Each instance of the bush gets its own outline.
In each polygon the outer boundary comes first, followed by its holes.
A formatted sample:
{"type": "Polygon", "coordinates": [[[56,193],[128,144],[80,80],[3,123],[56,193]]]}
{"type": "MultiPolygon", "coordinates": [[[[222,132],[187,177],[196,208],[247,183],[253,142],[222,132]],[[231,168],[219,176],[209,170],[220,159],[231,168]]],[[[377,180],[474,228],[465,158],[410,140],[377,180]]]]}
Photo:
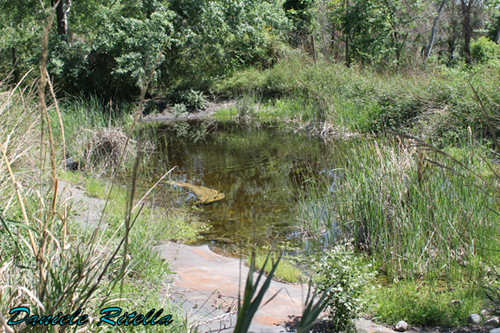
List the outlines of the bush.
{"type": "Polygon", "coordinates": [[[193,107],[199,109],[203,109],[206,105],[208,102],[207,98],[203,95],[203,92],[198,91],[191,89],[185,91],[181,93],[181,99],[184,104],[188,107],[193,107]]]}
{"type": "Polygon", "coordinates": [[[487,63],[494,60],[498,60],[500,57],[500,45],[497,44],[490,40],[485,37],[480,37],[476,40],[471,42],[470,49],[471,47],[471,55],[474,61],[478,63],[487,63]]]}
{"type": "Polygon", "coordinates": [[[329,292],[331,296],[327,309],[331,323],[336,331],[344,331],[353,327],[353,321],[365,307],[369,301],[365,298],[365,292],[376,274],[370,271],[371,264],[367,264],[359,257],[354,255],[353,251],[346,246],[338,245],[327,251],[315,265],[317,277],[317,288],[321,291],[331,288],[329,292]]]}
{"type": "Polygon", "coordinates": [[[172,108],[172,110],[173,112],[176,117],[180,117],[185,115],[187,111],[187,107],[182,103],[176,103],[172,108]]]}

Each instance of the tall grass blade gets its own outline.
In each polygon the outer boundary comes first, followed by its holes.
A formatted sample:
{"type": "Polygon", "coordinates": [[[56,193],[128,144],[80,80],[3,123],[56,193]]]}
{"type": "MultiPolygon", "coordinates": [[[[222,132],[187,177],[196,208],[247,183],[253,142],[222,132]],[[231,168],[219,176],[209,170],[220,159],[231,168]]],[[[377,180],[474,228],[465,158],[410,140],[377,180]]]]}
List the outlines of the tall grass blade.
{"type": "Polygon", "coordinates": [[[308,294],[305,302],[306,306],[303,312],[300,320],[297,326],[297,333],[307,333],[314,324],[316,320],[321,313],[326,307],[333,296],[333,293],[329,295],[331,288],[326,289],[322,294],[319,300],[315,301],[317,294],[317,290],[315,290],[313,295],[310,298],[311,288],[312,283],[310,280],[308,290],[308,294]]]}
{"type": "MultiPolygon", "coordinates": [[[[255,314],[262,300],[270,285],[275,271],[278,266],[281,257],[273,264],[270,272],[259,291],[257,291],[261,277],[263,276],[264,270],[261,270],[255,283],[253,283],[253,276],[255,268],[255,252],[252,252],[252,256],[244,294],[243,301],[242,303],[239,295],[238,300],[238,313],[237,320],[234,331],[236,333],[246,333],[248,330],[255,314]],[[257,292],[257,295],[254,297],[257,292]]],[[[269,253],[263,266],[266,267],[267,262],[271,254],[269,253]]]]}

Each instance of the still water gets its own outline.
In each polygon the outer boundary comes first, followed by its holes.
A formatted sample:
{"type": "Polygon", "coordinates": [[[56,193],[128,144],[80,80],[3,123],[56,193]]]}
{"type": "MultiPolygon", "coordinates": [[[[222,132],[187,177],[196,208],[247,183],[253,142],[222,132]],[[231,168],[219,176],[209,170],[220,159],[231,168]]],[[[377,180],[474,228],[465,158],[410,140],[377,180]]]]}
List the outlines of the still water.
{"type": "Polygon", "coordinates": [[[239,247],[273,245],[288,241],[297,242],[300,237],[303,224],[301,212],[304,208],[302,203],[310,190],[308,184],[320,180],[327,184],[331,184],[335,176],[332,172],[336,145],[317,139],[280,130],[276,125],[263,123],[246,124],[213,122],[179,122],[154,128],[155,151],[147,162],[148,172],[142,174],[159,177],[176,165],[171,175],[172,180],[210,188],[226,194],[224,199],[208,205],[196,206],[190,205],[190,201],[194,196],[186,191],[179,190],[174,203],[186,205],[193,214],[201,221],[209,224],[211,228],[204,236],[203,243],[209,244],[216,252],[235,253],[239,247]]]}

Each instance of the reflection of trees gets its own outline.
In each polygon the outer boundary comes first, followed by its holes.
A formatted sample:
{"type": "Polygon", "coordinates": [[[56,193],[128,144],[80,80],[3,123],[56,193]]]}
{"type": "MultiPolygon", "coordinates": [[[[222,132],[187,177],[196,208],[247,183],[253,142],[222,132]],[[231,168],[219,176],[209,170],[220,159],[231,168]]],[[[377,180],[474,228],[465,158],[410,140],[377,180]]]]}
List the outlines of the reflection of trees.
{"type": "Polygon", "coordinates": [[[176,136],[175,132],[166,130],[167,138],[157,138],[157,150],[153,157],[152,164],[155,174],[162,174],[174,165],[178,166],[174,175],[175,180],[182,181],[215,189],[227,195],[224,200],[205,207],[198,213],[203,220],[209,220],[213,227],[206,238],[220,242],[235,242],[252,243],[254,231],[260,241],[274,242],[276,236],[294,231],[286,229],[296,225],[298,213],[294,198],[308,189],[296,185],[301,184],[307,179],[318,175],[320,170],[324,169],[332,149],[322,141],[293,134],[282,133],[270,128],[257,130],[248,129],[244,131],[234,125],[224,125],[218,124],[217,128],[204,139],[195,143],[176,136]]]}

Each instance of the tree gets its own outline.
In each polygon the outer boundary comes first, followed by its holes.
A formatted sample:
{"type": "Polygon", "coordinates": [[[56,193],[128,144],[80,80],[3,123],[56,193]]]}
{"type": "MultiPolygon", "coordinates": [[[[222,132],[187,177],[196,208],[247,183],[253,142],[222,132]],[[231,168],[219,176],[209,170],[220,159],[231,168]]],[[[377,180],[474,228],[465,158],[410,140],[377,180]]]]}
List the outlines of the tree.
{"type": "Polygon", "coordinates": [[[57,29],[58,33],[61,37],[62,40],[67,41],[68,29],[68,17],[72,4],[72,0],[51,0],[51,6],[57,5],[56,9],[57,19],[57,29]]]}
{"type": "Polygon", "coordinates": [[[473,8],[481,4],[481,0],[460,0],[460,5],[462,17],[462,28],[464,43],[464,49],[463,49],[465,60],[467,64],[471,64],[472,62],[470,47],[471,38],[472,38],[473,29],[472,25],[471,16],[473,8]]]}
{"type": "MultiPolygon", "coordinates": [[[[290,31],[291,26],[282,7],[283,2],[279,0],[258,1],[254,0],[239,1],[227,0],[198,1],[186,0],[174,0],[171,8],[178,14],[174,20],[175,29],[181,36],[182,43],[173,50],[172,61],[169,72],[175,71],[179,81],[184,83],[191,82],[198,89],[205,89],[210,80],[230,74],[235,70],[249,66],[268,67],[275,59],[275,46],[279,45],[280,37],[290,31]]],[[[172,83],[176,86],[183,83],[172,83]]],[[[183,89],[188,87],[179,87],[183,89]]]]}
{"type": "Polygon", "coordinates": [[[283,5],[283,9],[289,19],[295,23],[296,29],[304,32],[309,33],[307,31],[310,26],[312,22],[313,18],[311,10],[313,7],[313,0],[286,0],[283,5]]]}
{"type": "Polygon", "coordinates": [[[442,1],[437,10],[437,14],[434,20],[429,41],[429,43],[426,50],[424,58],[424,64],[428,59],[431,52],[434,41],[436,30],[437,24],[442,10],[446,2],[446,0],[442,0],[442,1]]]}
{"type": "Polygon", "coordinates": [[[13,69],[13,79],[16,83],[20,77],[19,74],[26,71],[36,63],[38,63],[38,54],[42,24],[45,20],[48,14],[48,8],[50,4],[45,1],[29,0],[20,0],[16,1],[0,1],[0,72],[9,72],[13,69]]]}
{"type": "Polygon", "coordinates": [[[376,64],[383,60],[387,60],[388,53],[387,50],[390,46],[388,25],[386,23],[386,18],[380,9],[380,5],[376,1],[370,0],[331,0],[329,6],[332,27],[331,30],[339,36],[338,40],[342,42],[345,47],[345,60],[346,66],[350,66],[351,63],[356,60],[363,64],[376,64]]]}
{"type": "MultiPolygon", "coordinates": [[[[75,94],[94,94],[100,97],[118,99],[132,99],[139,94],[144,72],[148,73],[152,71],[157,59],[160,66],[166,59],[162,50],[170,48],[172,44],[176,42],[172,24],[174,13],[166,8],[158,1],[151,1],[124,0],[111,3],[102,1],[93,4],[95,9],[91,14],[94,18],[83,18],[80,10],[88,11],[81,6],[73,6],[76,22],[94,23],[92,30],[88,27],[75,27],[81,35],[74,34],[70,43],[55,35],[51,37],[48,68],[55,78],[59,85],[65,92],[75,94]]],[[[154,72],[153,80],[158,78],[158,71],[154,72]]]]}
{"type": "Polygon", "coordinates": [[[397,66],[397,70],[399,70],[401,63],[401,59],[408,37],[418,21],[421,17],[421,4],[419,0],[400,0],[396,1],[390,0],[380,0],[382,12],[387,19],[387,22],[390,26],[390,31],[392,42],[392,47],[395,53],[397,66]]]}
{"type": "Polygon", "coordinates": [[[498,44],[500,41],[500,15],[497,15],[494,20],[494,22],[491,26],[489,31],[488,36],[492,41],[498,44]]]}

